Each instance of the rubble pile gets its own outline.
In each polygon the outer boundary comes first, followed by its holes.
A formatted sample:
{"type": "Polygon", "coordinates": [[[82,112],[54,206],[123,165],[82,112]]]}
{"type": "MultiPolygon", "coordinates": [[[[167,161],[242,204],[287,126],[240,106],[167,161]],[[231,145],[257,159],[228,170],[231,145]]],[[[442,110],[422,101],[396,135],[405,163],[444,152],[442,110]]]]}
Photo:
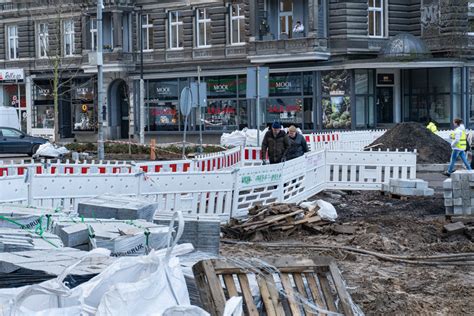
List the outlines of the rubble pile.
{"type": "Polygon", "coordinates": [[[318,213],[320,207],[315,203],[303,203],[299,205],[295,204],[278,203],[262,206],[260,204],[249,209],[249,217],[243,220],[238,220],[234,219],[226,226],[222,228],[223,232],[229,237],[250,240],[263,239],[271,235],[282,234],[288,236],[300,229],[304,229],[315,232],[321,231],[321,227],[330,223],[330,221],[324,220],[318,213]]]}
{"type": "Polygon", "coordinates": [[[426,127],[419,123],[411,122],[406,122],[398,124],[389,130],[367,147],[375,150],[379,149],[386,150],[406,150],[412,151],[417,150],[417,163],[446,163],[450,161],[451,149],[450,144],[440,137],[428,130],[426,127]]]}

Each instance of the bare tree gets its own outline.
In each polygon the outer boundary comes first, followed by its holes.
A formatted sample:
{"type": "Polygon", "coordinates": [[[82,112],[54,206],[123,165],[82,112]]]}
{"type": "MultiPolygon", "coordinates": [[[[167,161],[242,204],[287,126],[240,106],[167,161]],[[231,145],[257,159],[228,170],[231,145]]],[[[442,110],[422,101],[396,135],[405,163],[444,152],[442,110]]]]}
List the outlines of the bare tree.
{"type": "Polygon", "coordinates": [[[81,1],[61,0],[41,0],[30,7],[30,15],[35,22],[39,45],[37,47],[39,57],[47,61],[46,70],[51,72],[50,85],[51,83],[54,108],[54,142],[58,141],[60,137],[59,132],[59,102],[63,96],[71,91],[70,85],[79,72],[83,58],[82,53],[79,56],[80,47],[76,47],[75,27],[79,24],[83,8],[81,1]]]}

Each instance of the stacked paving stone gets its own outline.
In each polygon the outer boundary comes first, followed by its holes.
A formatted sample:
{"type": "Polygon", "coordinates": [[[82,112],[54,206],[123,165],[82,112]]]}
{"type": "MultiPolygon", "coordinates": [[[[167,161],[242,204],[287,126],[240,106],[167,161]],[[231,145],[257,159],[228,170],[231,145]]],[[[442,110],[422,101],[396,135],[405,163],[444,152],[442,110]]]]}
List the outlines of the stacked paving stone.
{"type": "Polygon", "coordinates": [[[53,230],[61,239],[66,247],[71,247],[82,250],[91,250],[95,247],[105,248],[111,250],[113,256],[123,256],[144,254],[147,248],[160,249],[166,246],[169,229],[167,226],[162,226],[141,220],[127,221],[101,219],[79,218],[62,218],[55,222],[53,230]]]}
{"type": "MultiPolygon", "coordinates": [[[[196,250],[213,254],[219,254],[220,234],[220,220],[218,216],[214,215],[184,215],[185,226],[183,234],[178,243],[191,243],[196,250]]],[[[154,222],[161,225],[169,225],[172,215],[168,214],[160,214],[159,212],[155,218],[154,222]]]]}
{"type": "Polygon", "coordinates": [[[434,190],[428,187],[428,182],[420,179],[390,179],[388,184],[383,184],[383,191],[389,193],[396,195],[403,196],[434,196],[434,190]]]}
{"type": "Polygon", "coordinates": [[[58,236],[44,231],[41,235],[24,230],[20,229],[4,228],[0,228],[0,252],[15,252],[19,251],[40,250],[60,248],[64,246],[58,236]]]}
{"type": "Polygon", "coordinates": [[[84,217],[93,218],[128,220],[143,219],[152,223],[158,204],[145,200],[134,198],[115,195],[105,194],[80,203],[78,205],[78,214],[84,217]]]}
{"type": "Polygon", "coordinates": [[[443,182],[444,196],[444,203],[446,211],[446,215],[474,215],[474,188],[474,172],[465,170],[460,170],[451,174],[451,178],[446,180],[443,182]]]}

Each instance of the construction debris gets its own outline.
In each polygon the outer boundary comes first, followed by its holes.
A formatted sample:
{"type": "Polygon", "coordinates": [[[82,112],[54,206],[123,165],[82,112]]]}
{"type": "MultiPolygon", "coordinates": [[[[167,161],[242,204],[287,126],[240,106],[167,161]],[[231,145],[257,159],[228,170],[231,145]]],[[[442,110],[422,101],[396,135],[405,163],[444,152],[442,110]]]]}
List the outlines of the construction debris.
{"type": "Polygon", "coordinates": [[[443,230],[443,232],[448,233],[446,234],[450,235],[461,233],[464,233],[466,229],[465,225],[461,222],[454,222],[456,223],[452,223],[444,225],[443,230]]]}
{"type": "Polygon", "coordinates": [[[298,204],[276,203],[264,206],[257,205],[249,209],[249,218],[239,221],[234,219],[226,226],[222,229],[226,235],[246,240],[251,239],[259,239],[264,238],[269,235],[280,234],[289,235],[301,228],[313,231],[319,231],[321,226],[328,224],[329,222],[324,220],[318,215],[319,207],[314,204],[298,204]]]}
{"type": "Polygon", "coordinates": [[[417,163],[445,163],[449,162],[451,153],[451,148],[448,142],[430,131],[423,124],[412,122],[403,122],[405,123],[400,123],[390,129],[368,146],[373,150],[381,149],[384,150],[404,150],[406,149],[411,151],[416,150],[418,154],[417,159],[417,163]]]}
{"type": "Polygon", "coordinates": [[[159,204],[150,202],[146,200],[128,197],[106,194],[91,199],[78,204],[78,214],[84,217],[93,218],[128,220],[142,219],[151,222],[159,204]]]}

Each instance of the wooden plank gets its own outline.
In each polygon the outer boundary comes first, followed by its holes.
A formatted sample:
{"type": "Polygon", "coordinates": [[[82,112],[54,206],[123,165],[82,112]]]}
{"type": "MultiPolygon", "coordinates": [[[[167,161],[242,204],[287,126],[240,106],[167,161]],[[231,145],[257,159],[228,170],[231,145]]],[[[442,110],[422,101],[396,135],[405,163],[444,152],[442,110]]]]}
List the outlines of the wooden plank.
{"type": "Polygon", "coordinates": [[[236,296],[239,296],[238,293],[236,286],[234,282],[234,279],[232,274],[224,274],[223,277],[225,285],[229,295],[229,298],[236,296]]]}
{"type": "Polygon", "coordinates": [[[280,273],[280,279],[284,290],[288,298],[288,301],[292,315],[295,316],[299,316],[301,315],[299,307],[297,302],[294,297],[294,290],[291,284],[288,274],[284,273],[280,273]]]}
{"type": "Polygon", "coordinates": [[[319,216],[315,216],[311,217],[296,221],[295,223],[294,221],[294,225],[297,225],[305,223],[312,223],[321,221],[321,217],[319,216]]]}
{"type": "Polygon", "coordinates": [[[316,280],[316,276],[312,273],[306,273],[305,276],[306,278],[314,301],[318,306],[319,307],[323,309],[327,309],[321,293],[318,287],[316,280]]]}
{"type": "Polygon", "coordinates": [[[260,275],[256,275],[257,282],[260,290],[260,294],[265,307],[266,314],[269,316],[276,316],[276,311],[274,307],[272,299],[265,279],[264,277],[260,275]]]}
{"type": "MultiPolygon", "coordinates": [[[[308,299],[307,294],[302,276],[300,273],[294,273],[293,276],[297,289],[299,293],[304,299],[308,299]]],[[[303,304],[303,308],[305,312],[306,315],[314,315],[311,311],[309,307],[305,304],[303,304]]]]}
{"type": "Polygon", "coordinates": [[[342,306],[343,311],[345,316],[350,316],[354,315],[351,304],[351,299],[348,293],[341,276],[339,270],[334,262],[329,263],[329,267],[333,281],[334,284],[340,301],[342,306]]]}
{"type": "Polygon", "coordinates": [[[238,277],[240,285],[244,299],[244,301],[248,315],[253,315],[257,316],[258,315],[258,311],[254,302],[253,299],[249,284],[248,279],[246,274],[238,274],[238,277]]]}
{"type": "Polygon", "coordinates": [[[282,302],[280,298],[279,292],[272,274],[265,274],[265,280],[267,284],[274,307],[276,312],[277,316],[285,316],[285,313],[282,302]]]}
{"type": "MultiPolygon", "coordinates": [[[[211,315],[216,316],[222,315],[224,309],[218,307],[214,299],[213,294],[213,289],[210,282],[214,282],[217,277],[216,275],[208,277],[205,267],[204,262],[209,260],[199,262],[193,266],[193,273],[195,277],[197,288],[200,289],[199,294],[202,302],[205,308],[211,315]]],[[[225,304],[225,296],[224,299],[224,306],[225,304]]]]}
{"type": "Polygon", "coordinates": [[[211,260],[204,260],[200,262],[201,264],[202,270],[207,278],[207,282],[209,286],[210,294],[212,298],[214,307],[213,310],[217,311],[217,315],[222,315],[224,311],[226,302],[224,293],[222,288],[221,283],[215,271],[211,260]]]}
{"type": "Polygon", "coordinates": [[[334,300],[329,283],[325,274],[319,273],[317,273],[321,287],[325,300],[327,304],[327,309],[330,311],[338,312],[337,311],[334,300]]]}

